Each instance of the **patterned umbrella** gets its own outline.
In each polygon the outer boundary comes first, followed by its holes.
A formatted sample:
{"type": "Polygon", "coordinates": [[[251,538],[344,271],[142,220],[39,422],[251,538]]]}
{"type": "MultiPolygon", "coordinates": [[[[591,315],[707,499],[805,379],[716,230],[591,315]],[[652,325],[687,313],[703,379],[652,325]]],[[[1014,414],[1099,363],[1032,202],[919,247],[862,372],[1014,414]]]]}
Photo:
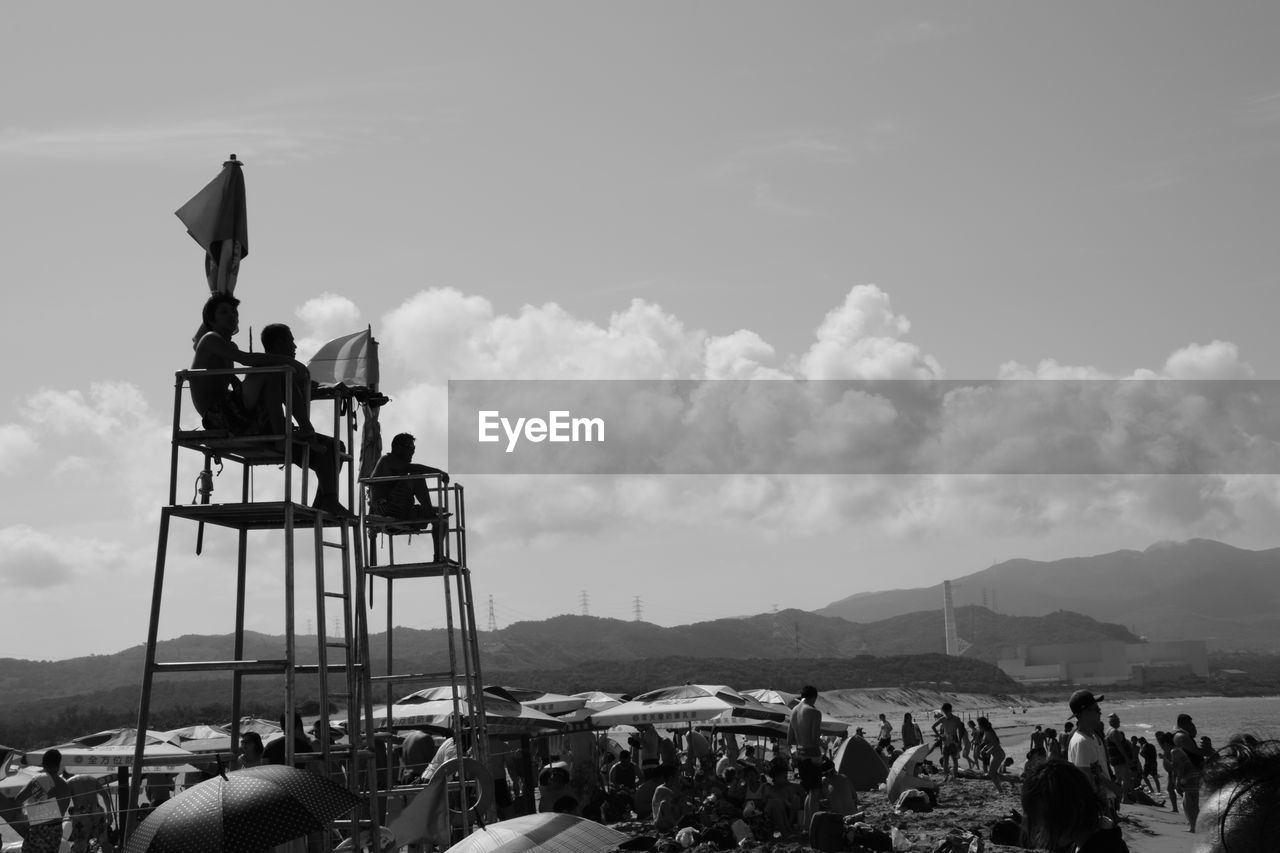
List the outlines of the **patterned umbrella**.
{"type": "Polygon", "coordinates": [[[491,824],[476,831],[448,849],[447,853],[593,853],[614,849],[631,836],[588,819],[568,814],[543,813],[523,816],[491,824]]]}
{"type": "Polygon", "coordinates": [[[125,846],[125,853],[216,853],[220,851],[256,853],[320,829],[350,811],[360,802],[356,795],[319,774],[285,765],[267,765],[227,773],[196,785],[162,804],[142,822],[125,846]]]}

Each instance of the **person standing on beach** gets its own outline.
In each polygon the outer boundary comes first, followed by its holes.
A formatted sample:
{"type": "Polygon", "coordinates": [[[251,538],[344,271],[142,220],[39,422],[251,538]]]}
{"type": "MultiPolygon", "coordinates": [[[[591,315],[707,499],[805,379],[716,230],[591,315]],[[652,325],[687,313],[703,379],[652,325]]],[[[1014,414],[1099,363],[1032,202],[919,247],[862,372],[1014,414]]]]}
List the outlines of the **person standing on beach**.
{"type": "Polygon", "coordinates": [[[964,724],[959,717],[952,713],[952,705],[948,702],[941,705],[942,716],[936,719],[931,728],[934,735],[939,738],[941,745],[941,762],[943,770],[943,781],[958,776],[961,742],[964,737],[964,724]],[[947,771],[949,758],[951,770],[947,771]]]}
{"type": "Polygon", "coordinates": [[[1108,718],[1109,728],[1105,736],[1108,757],[1120,787],[1122,800],[1139,783],[1140,775],[1137,771],[1137,755],[1120,726],[1120,717],[1114,711],[1108,718]]]}
{"type": "Polygon", "coordinates": [[[892,743],[893,726],[887,719],[886,714],[880,712],[879,716],[880,724],[877,744],[875,748],[875,752],[882,752],[887,755],[892,755],[893,750],[892,743]]]}
{"type": "Polygon", "coordinates": [[[1205,757],[1196,739],[1197,730],[1190,715],[1182,714],[1177,717],[1177,728],[1173,734],[1170,760],[1183,800],[1183,812],[1189,822],[1189,832],[1195,832],[1199,810],[1199,791],[1201,780],[1201,769],[1205,761],[1205,757]]]}
{"type": "Polygon", "coordinates": [[[801,786],[805,792],[804,811],[802,830],[807,832],[813,816],[818,810],[822,787],[821,725],[821,713],[815,705],[818,694],[816,687],[805,684],[800,694],[801,700],[791,711],[788,730],[788,739],[795,749],[797,768],[801,786]]]}
{"type": "Polygon", "coordinates": [[[24,853],[58,853],[62,840],[62,827],[63,815],[70,803],[71,791],[60,774],[62,759],[59,749],[49,749],[42,756],[40,773],[30,780],[14,798],[17,803],[24,804],[29,827],[21,848],[24,853]]]}
{"type": "Polygon", "coordinates": [[[101,853],[114,853],[115,846],[110,839],[111,818],[113,806],[106,788],[96,777],[88,774],[76,774],[65,780],[71,795],[71,802],[67,814],[71,821],[72,827],[69,840],[71,853],[87,853],[91,841],[96,841],[101,853]]]}
{"type": "Polygon", "coordinates": [[[1068,746],[1067,759],[1082,770],[1090,780],[1104,813],[1114,815],[1121,792],[1120,787],[1114,780],[1107,761],[1107,750],[1103,735],[1101,709],[1098,702],[1105,697],[1094,695],[1090,690],[1076,690],[1069,699],[1069,707],[1078,724],[1068,746]]]}
{"type": "Polygon", "coordinates": [[[923,737],[920,728],[914,721],[911,712],[904,713],[901,731],[902,746],[904,750],[913,746],[919,745],[923,743],[923,737]]]}

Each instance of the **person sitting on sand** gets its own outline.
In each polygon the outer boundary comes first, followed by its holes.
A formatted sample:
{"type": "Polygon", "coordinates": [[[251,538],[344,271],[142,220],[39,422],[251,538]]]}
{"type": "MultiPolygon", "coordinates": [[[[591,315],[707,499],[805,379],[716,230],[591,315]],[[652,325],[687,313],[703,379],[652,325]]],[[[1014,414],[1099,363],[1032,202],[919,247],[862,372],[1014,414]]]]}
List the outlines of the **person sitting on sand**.
{"type": "Polygon", "coordinates": [[[958,776],[959,766],[959,757],[961,753],[961,742],[963,738],[964,723],[952,711],[952,704],[948,702],[941,705],[942,716],[936,719],[931,727],[933,734],[939,738],[941,746],[941,763],[943,771],[943,781],[958,776]]]}
{"type": "Polygon", "coordinates": [[[685,808],[682,798],[673,783],[676,773],[675,764],[664,763],[659,765],[655,772],[655,777],[658,782],[652,796],[650,809],[654,826],[659,832],[670,832],[676,829],[685,813],[685,808]]]}
{"type": "Polygon", "coordinates": [[[858,810],[858,801],[857,796],[849,779],[836,771],[834,763],[829,758],[822,764],[823,782],[822,791],[827,803],[827,811],[836,813],[842,816],[853,814],[858,810]]]}
{"type": "Polygon", "coordinates": [[[652,800],[654,791],[661,783],[657,773],[659,765],[656,757],[651,759],[645,759],[640,781],[636,788],[632,797],[632,808],[638,820],[648,820],[652,815],[652,800]]]}
{"type": "Polygon", "coordinates": [[[1207,763],[1202,774],[1202,825],[1208,837],[1197,849],[1206,853],[1261,853],[1275,850],[1276,839],[1280,837],[1280,740],[1260,741],[1250,735],[1236,735],[1222,750],[1217,759],[1207,763]]]}
{"type": "Polygon", "coordinates": [[[260,733],[256,731],[248,731],[240,735],[240,753],[237,759],[236,769],[246,769],[266,764],[264,756],[265,750],[260,733]]]}
{"type": "Polygon", "coordinates": [[[759,807],[773,831],[780,832],[786,835],[797,829],[803,813],[803,801],[798,786],[788,781],[786,770],[775,769],[768,783],[765,787],[759,807]]]}
{"type": "Polygon", "coordinates": [[[1090,779],[1075,765],[1063,759],[1049,759],[1023,772],[1021,799],[1023,815],[1023,847],[1054,853],[1128,853],[1128,848],[1117,825],[1103,814],[1090,779]]]}

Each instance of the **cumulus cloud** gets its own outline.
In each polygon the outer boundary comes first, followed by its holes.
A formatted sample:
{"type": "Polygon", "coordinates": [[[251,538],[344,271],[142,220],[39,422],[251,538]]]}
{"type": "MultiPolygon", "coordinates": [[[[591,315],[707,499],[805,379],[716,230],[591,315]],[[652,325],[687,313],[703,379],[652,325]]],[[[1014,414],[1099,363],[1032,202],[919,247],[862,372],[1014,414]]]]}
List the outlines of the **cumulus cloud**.
{"type": "Polygon", "coordinates": [[[816,340],[800,360],[800,376],[810,379],[931,379],[942,377],[942,370],[936,359],[923,353],[917,346],[901,340],[910,330],[910,321],[892,311],[888,294],[873,285],[860,285],[851,289],[842,305],[828,313],[816,331],[816,340]]]}
{"type": "Polygon", "coordinates": [[[335,338],[361,331],[361,313],[356,304],[346,297],[326,292],[302,304],[295,312],[303,327],[295,331],[295,339],[298,346],[299,357],[304,360],[316,352],[322,345],[335,338]]]}
{"type": "Polygon", "coordinates": [[[120,549],[116,544],[38,530],[25,524],[0,528],[0,576],[7,587],[13,589],[44,590],[67,584],[84,573],[111,566],[120,559],[120,549]]]}
{"type": "Polygon", "coordinates": [[[0,424],[0,473],[8,472],[15,468],[24,460],[32,456],[38,448],[38,444],[31,430],[19,424],[0,424]]]}
{"type": "Polygon", "coordinates": [[[1215,340],[1206,345],[1191,344],[1174,352],[1165,362],[1164,373],[1171,378],[1193,380],[1233,380],[1254,378],[1253,366],[1240,360],[1236,344],[1215,340]]]}

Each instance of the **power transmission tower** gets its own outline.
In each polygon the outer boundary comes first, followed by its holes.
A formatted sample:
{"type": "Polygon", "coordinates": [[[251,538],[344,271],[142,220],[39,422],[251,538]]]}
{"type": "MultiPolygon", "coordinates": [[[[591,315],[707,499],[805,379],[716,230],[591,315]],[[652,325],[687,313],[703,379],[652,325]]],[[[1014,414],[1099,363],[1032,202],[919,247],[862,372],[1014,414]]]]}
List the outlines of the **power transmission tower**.
{"type": "Polygon", "coordinates": [[[796,658],[800,657],[800,623],[795,621],[794,626],[795,652],[796,658]]]}
{"type": "Polygon", "coordinates": [[[634,621],[642,621],[642,604],[640,596],[633,596],[633,601],[634,621]]]}
{"type": "Polygon", "coordinates": [[[581,615],[586,616],[590,616],[589,607],[589,596],[587,590],[582,590],[580,597],[581,615]]]}
{"type": "Polygon", "coordinates": [[[488,595],[488,629],[491,633],[496,632],[497,628],[493,595],[488,595]]]}

